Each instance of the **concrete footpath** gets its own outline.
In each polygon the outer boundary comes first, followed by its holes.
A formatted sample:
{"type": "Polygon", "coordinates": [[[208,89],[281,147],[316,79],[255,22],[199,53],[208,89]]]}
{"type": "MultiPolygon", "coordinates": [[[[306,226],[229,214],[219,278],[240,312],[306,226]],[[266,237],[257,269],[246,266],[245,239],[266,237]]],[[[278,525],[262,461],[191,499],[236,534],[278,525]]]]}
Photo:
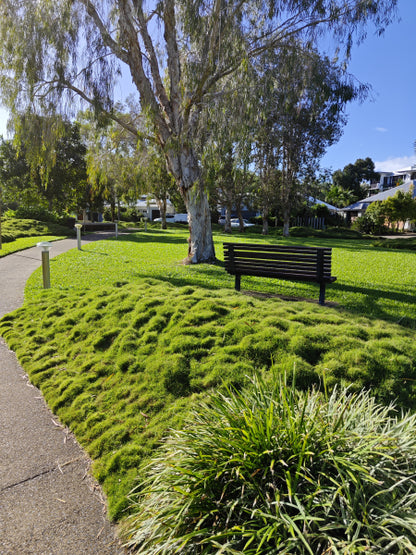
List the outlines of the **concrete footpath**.
{"type": "MultiPolygon", "coordinates": [[[[63,427],[47,407],[39,390],[30,384],[27,376],[1,337],[0,340],[0,555],[82,555],[119,555],[127,553],[115,537],[115,527],[107,520],[105,502],[100,488],[89,473],[90,461],[69,430],[63,427]]],[[[40,249],[36,247],[0,258],[0,317],[23,304],[25,282],[33,271],[41,265],[40,249]]],[[[76,238],[53,242],[50,254],[51,258],[77,246],[76,238]]],[[[93,241],[105,238],[113,233],[99,232],[82,237],[82,242],[93,241]]]]}

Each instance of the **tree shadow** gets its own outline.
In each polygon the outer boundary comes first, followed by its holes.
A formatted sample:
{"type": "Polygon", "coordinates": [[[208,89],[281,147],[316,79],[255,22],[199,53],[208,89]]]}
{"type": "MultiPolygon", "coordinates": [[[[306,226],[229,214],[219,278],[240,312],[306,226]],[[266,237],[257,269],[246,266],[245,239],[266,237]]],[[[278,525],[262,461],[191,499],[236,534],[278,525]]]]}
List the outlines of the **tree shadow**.
{"type": "MultiPolygon", "coordinates": [[[[416,295],[393,288],[387,289],[372,287],[355,286],[337,281],[327,286],[327,296],[325,306],[344,311],[354,315],[395,323],[407,329],[416,329],[416,295]],[[408,315],[399,315],[389,310],[388,306],[395,303],[405,304],[408,308],[408,315]],[[344,303],[342,298],[348,292],[348,301],[344,303]]],[[[224,262],[218,261],[213,264],[206,264],[189,267],[189,272],[172,275],[159,275],[137,272],[137,277],[151,277],[178,287],[187,286],[195,286],[208,290],[231,289],[234,293],[234,276],[227,274],[224,269],[224,262]]],[[[289,291],[287,287],[288,281],[246,277],[247,281],[241,294],[253,296],[259,298],[279,298],[289,302],[304,301],[316,304],[319,291],[319,287],[315,287],[316,284],[308,284],[307,289],[303,288],[299,290],[299,295],[293,292],[293,288],[289,291]]]]}
{"type": "Polygon", "coordinates": [[[119,235],[118,238],[110,237],[109,240],[116,241],[138,243],[153,243],[155,242],[169,244],[182,244],[187,247],[187,242],[186,237],[183,236],[173,235],[166,233],[166,230],[153,230],[146,232],[144,230],[127,235],[119,235]]]}

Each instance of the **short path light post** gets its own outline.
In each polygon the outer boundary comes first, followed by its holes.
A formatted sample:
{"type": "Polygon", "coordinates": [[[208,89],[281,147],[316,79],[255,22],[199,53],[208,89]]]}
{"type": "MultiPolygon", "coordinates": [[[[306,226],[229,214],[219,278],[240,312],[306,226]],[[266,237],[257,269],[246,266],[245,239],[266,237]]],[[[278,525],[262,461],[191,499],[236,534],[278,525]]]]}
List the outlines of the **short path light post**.
{"type": "Polygon", "coordinates": [[[77,231],[77,244],[78,250],[81,250],[81,232],[82,224],[76,222],[75,227],[77,231]]]}
{"type": "Polygon", "coordinates": [[[49,255],[49,251],[53,244],[49,242],[40,242],[36,244],[41,249],[42,263],[43,285],[44,289],[50,288],[50,270],[49,255]]]}
{"type": "Polygon", "coordinates": [[[117,240],[118,236],[118,220],[115,220],[115,237],[117,240]]]}

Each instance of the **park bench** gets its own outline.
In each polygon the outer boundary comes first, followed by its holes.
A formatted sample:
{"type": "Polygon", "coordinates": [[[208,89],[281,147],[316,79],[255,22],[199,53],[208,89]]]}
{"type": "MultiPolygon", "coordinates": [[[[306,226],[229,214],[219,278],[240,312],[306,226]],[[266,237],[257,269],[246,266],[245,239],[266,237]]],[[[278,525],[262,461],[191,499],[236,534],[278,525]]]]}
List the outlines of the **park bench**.
{"type": "Polygon", "coordinates": [[[305,247],[251,244],[241,243],[224,243],[225,270],[235,276],[235,290],[240,291],[240,279],[242,275],[268,277],[287,280],[316,282],[320,284],[319,305],[325,305],[325,284],[334,282],[337,278],[331,275],[331,259],[332,249],[324,247],[305,247]]]}

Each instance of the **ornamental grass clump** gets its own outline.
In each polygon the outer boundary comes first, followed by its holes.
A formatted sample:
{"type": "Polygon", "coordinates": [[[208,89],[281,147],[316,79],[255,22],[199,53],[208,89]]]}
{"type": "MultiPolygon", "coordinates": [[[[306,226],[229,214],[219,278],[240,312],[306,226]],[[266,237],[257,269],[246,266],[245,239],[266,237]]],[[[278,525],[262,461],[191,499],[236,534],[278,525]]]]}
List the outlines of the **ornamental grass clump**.
{"type": "Polygon", "coordinates": [[[317,391],[301,392],[285,383],[269,386],[255,378],[250,386],[241,391],[218,395],[195,412],[184,428],[171,434],[147,468],[147,479],[133,495],[136,513],[131,519],[128,544],[136,553],[155,554],[214,554],[348,554],[365,552],[393,554],[416,552],[416,415],[397,416],[392,405],[388,407],[378,405],[368,392],[351,393],[347,390],[334,390],[330,396],[317,391]]]}

